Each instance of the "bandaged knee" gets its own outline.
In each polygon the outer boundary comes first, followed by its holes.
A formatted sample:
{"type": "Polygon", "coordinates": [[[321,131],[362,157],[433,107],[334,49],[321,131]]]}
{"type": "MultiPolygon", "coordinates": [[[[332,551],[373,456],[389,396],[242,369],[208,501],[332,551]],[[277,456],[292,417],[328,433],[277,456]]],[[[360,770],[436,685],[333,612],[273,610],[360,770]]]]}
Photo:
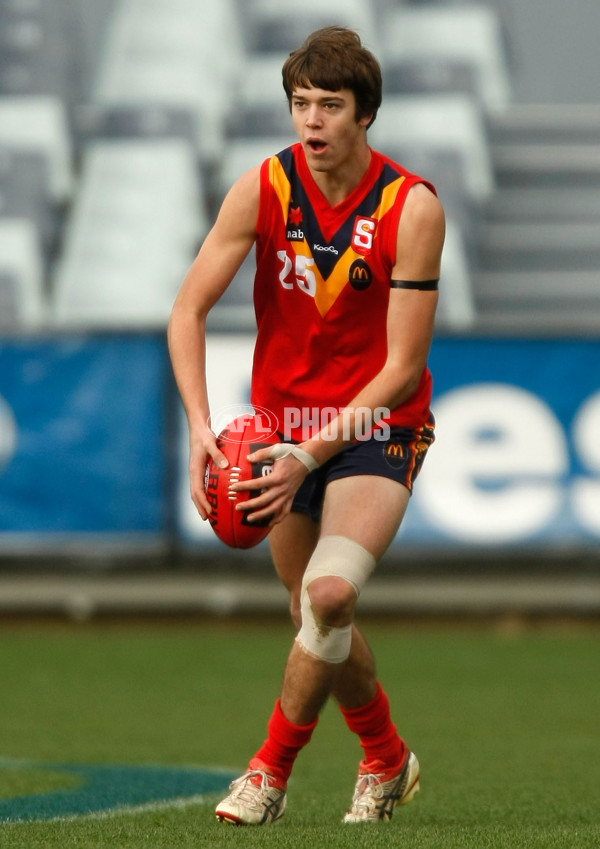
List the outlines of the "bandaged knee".
{"type": "Polygon", "coordinates": [[[333,627],[319,620],[312,606],[308,589],[313,580],[323,577],[336,577],[341,578],[351,584],[358,598],[376,563],[375,559],[364,547],[347,537],[330,535],[320,539],[310,560],[302,582],[301,595],[302,624],[296,639],[300,646],[309,654],[321,660],[331,663],[343,663],[350,654],[352,635],[352,624],[340,627],[333,627]]]}

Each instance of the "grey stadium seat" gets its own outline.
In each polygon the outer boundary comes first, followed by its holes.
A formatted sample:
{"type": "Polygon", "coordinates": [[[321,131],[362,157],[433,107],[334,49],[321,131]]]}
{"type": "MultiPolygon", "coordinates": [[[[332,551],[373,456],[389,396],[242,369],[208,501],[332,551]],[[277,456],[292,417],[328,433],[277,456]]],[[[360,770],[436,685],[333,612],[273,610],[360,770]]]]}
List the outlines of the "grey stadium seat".
{"type": "Polygon", "coordinates": [[[202,197],[193,149],[181,139],[100,141],[89,146],[84,158],[80,186],[66,228],[64,250],[54,278],[54,316],[57,326],[122,327],[165,327],[177,291],[208,226],[206,215],[202,216],[202,197]]]}

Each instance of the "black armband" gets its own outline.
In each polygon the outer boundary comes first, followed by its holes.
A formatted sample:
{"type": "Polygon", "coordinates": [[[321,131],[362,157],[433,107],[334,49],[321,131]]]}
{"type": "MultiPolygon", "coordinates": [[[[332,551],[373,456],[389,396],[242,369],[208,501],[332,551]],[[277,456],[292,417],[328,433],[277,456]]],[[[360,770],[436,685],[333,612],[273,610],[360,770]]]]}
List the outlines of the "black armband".
{"type": "Polygon", "coordinates": [[[433,291],[438,289],[439,279],[434,279],[422,281],[415,281],[392,279],[390,283],[391,288],[408,289],[413,289],[427,291],[433,291]]]}

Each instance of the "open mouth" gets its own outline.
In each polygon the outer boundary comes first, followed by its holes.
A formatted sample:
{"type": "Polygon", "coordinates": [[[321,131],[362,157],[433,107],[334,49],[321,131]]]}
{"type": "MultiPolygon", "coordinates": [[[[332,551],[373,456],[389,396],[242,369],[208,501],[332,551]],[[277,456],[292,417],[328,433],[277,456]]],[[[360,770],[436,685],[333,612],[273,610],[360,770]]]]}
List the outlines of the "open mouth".
{"type": "Polygon", "coordinates": [[[316,139],[312,139],[307,142],[308,146],[313,152],[318,153],[322,152],[327,146],[325,142],[316,139]]]}

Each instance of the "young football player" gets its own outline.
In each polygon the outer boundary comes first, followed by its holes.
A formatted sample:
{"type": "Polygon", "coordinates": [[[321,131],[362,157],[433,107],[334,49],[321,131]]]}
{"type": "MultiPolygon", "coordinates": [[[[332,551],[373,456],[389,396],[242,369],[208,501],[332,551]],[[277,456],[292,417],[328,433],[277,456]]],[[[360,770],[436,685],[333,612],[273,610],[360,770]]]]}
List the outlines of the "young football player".
{"type": "Polygon", "coordinates": [[[353,619],[360,592],[399,529],[415,479],[435,433],[430,409],[431,379],[427,364],[434,323],[445,219],[433,186],[369,146],[367,135],[382,100],[380,65],[355,32],[335,25],[314,32],[283,65],[283,84],[298,142],[245,173],[232,187],[177,296],[168,330],[172,363],[189,422],[191,495],[203,519],[211,512],[203,486],[207,457],[226,465],[210,427],[205,372],[205,325],[207,314],[226,289],[253,245],[256,250],[255,304],[257,331],[250,400],[278,417],[283,444],[255,452],[254,461],[276,458],[270,476],[236,485],[237,490],[264,490],[242,506],[251,521],[271,517],[269,541],[275,569],[290,595],[291,611],[297,630],[263,744],[249,759],[247,771],[231,784],[230,793],[215,809],[218,820],[240,824],[268,824],[284,815],[288,779],[298,752],[309,742],[324,703],[333,696],[350,731],[358,735],[364,753],[345,823],[390,820],[395,805],[409,802],[419,787],[419,763],[393,723],[386,693],[376,676],[373,655],[353,619]]]}

